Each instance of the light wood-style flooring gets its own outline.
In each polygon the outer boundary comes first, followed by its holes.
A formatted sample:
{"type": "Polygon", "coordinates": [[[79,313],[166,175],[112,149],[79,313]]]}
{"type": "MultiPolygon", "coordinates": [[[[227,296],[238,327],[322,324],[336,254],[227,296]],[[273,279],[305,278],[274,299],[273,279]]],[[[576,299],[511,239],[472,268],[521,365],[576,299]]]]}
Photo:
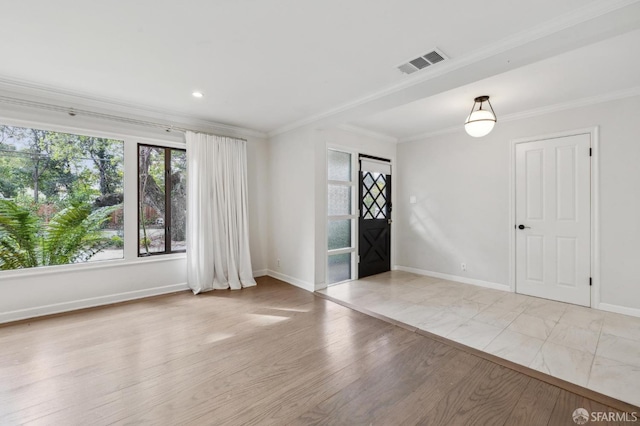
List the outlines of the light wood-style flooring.
{"type": "Polygon", "coordinates": [[[440,425],[572,425],[572,412],[579,407],[592,411],[616,411],[607,406],[486,359],[455,345],[408,330],[366,315],[271,278],[259,278],[257,287],[236,291],[217,291],[195,296],[187,292],[1,326],[0,331],[0,424],[85,425],[130,424],[185,425],[308,425],[312,424],[363,425],[435,424],[440,425]]]}

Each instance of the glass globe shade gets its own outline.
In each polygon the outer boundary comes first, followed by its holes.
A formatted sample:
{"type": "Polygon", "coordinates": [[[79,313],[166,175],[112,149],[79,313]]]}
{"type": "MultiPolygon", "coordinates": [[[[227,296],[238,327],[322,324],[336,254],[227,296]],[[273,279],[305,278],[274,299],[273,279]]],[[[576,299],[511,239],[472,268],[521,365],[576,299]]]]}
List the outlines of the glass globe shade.
{"type": "Polygon", "coordinates": [[[488,110],[479,110],[472,112],[465,122],[465,129],[468,134],[473,137],[481,137],[490,133],[495,125],[496,119],[493,113],[488,110]]]}

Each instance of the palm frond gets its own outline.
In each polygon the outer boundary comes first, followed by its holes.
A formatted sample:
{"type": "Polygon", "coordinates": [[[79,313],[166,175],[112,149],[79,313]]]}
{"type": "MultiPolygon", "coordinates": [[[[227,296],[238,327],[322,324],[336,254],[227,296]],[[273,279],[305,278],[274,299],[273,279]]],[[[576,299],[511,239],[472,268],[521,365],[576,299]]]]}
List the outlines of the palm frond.
{"type": "Polygon", "coordinates": [[[14,269],[38,266],[37,251],[37,240],[40,229],[38,218],[27,209],[23,208],[8,200],[0,200],[0,269],[14,269]]]}
{"type": "Polygon", "coordinates": [[[104,207],[93,211],[90,205],[86,204],[72,205],[57,213],[48,224],[42,226],[41,219],[27,209],[23,208],[8,200],[0,200],[0,270],[7,270],[49,265],[59,265],[86,261],[109,245],[109,239],[105,237],[101,227],[110,215],[122,205],[104,207]]]}
{"type": "Polygon", "coordinates": [[[57,213],[46,226],[43,235],[42,245],[43,249],[43,263],[49,265],[55,265],[73,263],[87,260],[100,251],[108,244],[108,240],[103,234],[101,226],[111,214],[121,206],[114,206],[104,207],[91,212],[91,206],[82,204],[69,207],[57,213]]]}
{"type": "Polygon", "coordinates": [[[0,238],[0,270],[11,270],[34,266],[32,260],[26,251],[18,249],[8,240],[0,238]]]}

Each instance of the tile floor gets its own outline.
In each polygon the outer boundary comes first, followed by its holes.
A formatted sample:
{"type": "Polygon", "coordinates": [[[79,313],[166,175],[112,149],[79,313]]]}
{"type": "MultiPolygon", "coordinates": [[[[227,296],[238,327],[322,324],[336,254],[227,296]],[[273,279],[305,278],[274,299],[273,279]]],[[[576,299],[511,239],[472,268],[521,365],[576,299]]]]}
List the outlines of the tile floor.
{"type": "Polygon", "coordinates": [[[616,398],[640,407],[640,318],[606,312],[558,302],[398,271],[386,273],[330,287],[320,292],[330,296],[419,328],[616,398]]]}

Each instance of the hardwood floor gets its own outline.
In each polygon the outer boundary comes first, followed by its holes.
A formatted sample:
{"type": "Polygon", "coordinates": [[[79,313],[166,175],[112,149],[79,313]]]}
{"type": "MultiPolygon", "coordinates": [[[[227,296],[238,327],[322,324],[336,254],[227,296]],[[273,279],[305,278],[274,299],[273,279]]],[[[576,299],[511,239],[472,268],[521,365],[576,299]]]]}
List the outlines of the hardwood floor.
{"type": "Polygon", "coordinates": [[[259,286],[238,291],[217,291],[195,296],[187,292],[0,326],[0,424],[87,425],[120,424],[271,425],[299,424],[374,425],[426,424],[441,425],[571,425],[573,410],[580,407],[603,412],[616,410],[480,357],[447,342],[425,336],[366,315],[265,276],[257,281],[259,286]]]}

